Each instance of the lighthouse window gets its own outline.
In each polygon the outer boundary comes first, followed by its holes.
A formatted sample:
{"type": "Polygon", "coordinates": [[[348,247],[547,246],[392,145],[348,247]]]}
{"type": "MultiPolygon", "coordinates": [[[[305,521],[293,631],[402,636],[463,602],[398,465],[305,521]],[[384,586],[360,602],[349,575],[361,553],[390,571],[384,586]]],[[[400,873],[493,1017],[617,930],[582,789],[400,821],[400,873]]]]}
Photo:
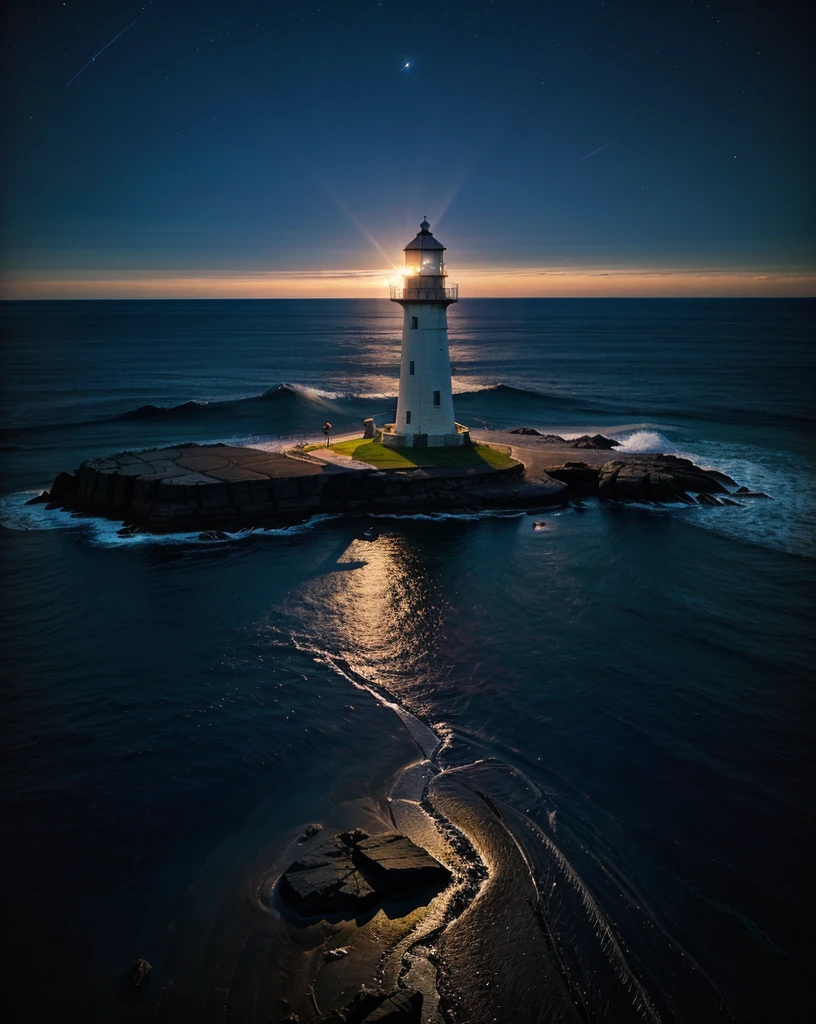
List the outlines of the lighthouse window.
{"type": "Polygon", "coordinates": [[[411,423],[411,411],[406,411],[405,418],[406,425],[411,423]]]}
{"type": "Polygon", "coordinates": [[[418,329],[418,317],[412,315],[411,320],[411,329],[418,329]]]}
{"type": "Polygon", "coordinates": [[[433,396],[433,404],[437,407],[441,405],[441,391],[434,391],[433,396]]]}
{"type": "Polygon", "coordinates": [[[409,364],[409,375],[415,375],[415,361],[410,361],[409,364]]]}

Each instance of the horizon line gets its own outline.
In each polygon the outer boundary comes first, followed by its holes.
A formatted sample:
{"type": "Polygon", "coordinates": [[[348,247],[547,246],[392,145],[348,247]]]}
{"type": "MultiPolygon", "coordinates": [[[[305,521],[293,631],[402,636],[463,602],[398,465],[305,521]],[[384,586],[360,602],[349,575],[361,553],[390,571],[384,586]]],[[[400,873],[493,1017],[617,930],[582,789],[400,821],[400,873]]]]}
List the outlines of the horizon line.
{"type": "MultiPolygon", "coordinates": [[[[387,299],[391,273],[385,269],[347,270],[282,270],[230,272],[181,270],[100,270],[95,268],[81,271],[7,272],[0,281],[0,298],[7,300],[111,299],[351,299],[387,299]]],[[[497,268],[462,268],[450,276],[453,283],[459,283],[463,298],[630,298],[779,297],[806,298],[816,296],[816,270],[704,267],[626,267],[524,266],[497,268]]]]}

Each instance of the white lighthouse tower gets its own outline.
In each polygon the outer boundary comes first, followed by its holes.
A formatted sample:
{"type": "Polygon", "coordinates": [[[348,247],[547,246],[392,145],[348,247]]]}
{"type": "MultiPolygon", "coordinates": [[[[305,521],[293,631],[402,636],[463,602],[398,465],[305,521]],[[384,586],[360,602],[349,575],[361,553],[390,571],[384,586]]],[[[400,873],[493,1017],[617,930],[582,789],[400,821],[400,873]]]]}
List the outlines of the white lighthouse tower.
{"type": "Polygon", "coordinates": [[[454,420],[446,309],[458,300],[458,286],[446,286],[447,273],[443,260],[444,246],[432,235],[428,221],[423,219],[418,234],[406,247],[403,285],[391,287],[390,299],[402,305],[404,311],[399,392],[396,423],[384,426],[381,443],[390,447],[437,447],[470,444],[469,431],[454,420]]]}

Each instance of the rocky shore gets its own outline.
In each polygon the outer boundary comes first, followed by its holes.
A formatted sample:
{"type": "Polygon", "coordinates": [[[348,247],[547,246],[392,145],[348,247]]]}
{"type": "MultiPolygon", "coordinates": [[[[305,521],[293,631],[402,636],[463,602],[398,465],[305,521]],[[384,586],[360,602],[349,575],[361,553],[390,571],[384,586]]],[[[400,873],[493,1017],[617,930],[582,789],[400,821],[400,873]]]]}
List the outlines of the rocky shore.
{"type": "Polygon", "coordinates": [[[87,461],[72,473],[60,472],[50,489],[32,501],[82,514],[91,514],[122,521],[124,530],[158,532],[201,530],[205,539],[219,537],[221,531],[280,526],[318,512],[422,511],[538,507],[588,497],[630,502],[738,505],[745,499],[769,496],[740,487],[728,476],[673,455],[616,452],[619,442],[597,435],[569,440],[522,427],[509,432],[473,431],[475,439],[509,451],[514,461],[509,466],[417,467],[401,469],[376,469],[336,455],[329,461],[296,452],[280,453],[227,445],[186,445],[146,451],[125,452],[87,461]]]}

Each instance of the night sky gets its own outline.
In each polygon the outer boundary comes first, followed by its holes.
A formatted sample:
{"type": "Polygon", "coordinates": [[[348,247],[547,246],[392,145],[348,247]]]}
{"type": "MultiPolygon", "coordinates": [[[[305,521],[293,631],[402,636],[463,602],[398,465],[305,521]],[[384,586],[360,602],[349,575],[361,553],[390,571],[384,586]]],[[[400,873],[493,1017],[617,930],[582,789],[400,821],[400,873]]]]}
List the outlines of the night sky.
{"type": "Polygon", "coordinates": [[[7,5],[5,16],[3,294],[10,297],[133,295],[379,295],[424,213],[447,247],[452,276],[467,294],[814,294],[815,271],[812,197],[813,97],[807,5],[689,0],[595,0],[561,5],[508,0],[309,2],[70,0],[7,5]]]}

